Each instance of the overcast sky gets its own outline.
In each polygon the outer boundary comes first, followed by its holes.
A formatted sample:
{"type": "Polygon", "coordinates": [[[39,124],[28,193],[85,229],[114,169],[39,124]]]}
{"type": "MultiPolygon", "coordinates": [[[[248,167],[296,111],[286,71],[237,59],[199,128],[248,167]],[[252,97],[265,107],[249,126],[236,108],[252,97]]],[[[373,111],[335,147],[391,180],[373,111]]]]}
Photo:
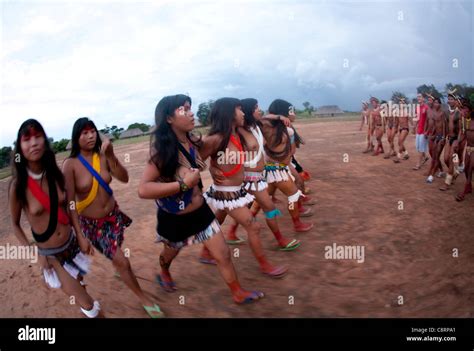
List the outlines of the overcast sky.
{"type": "Polygon", "coordinates": [[[274,98],[284,98],[300,108],[305,100],[314,105],[338,105],[345,110],[359,110],[361,101],[372,95],[387,99],[395,89],[412,97],[421,83],[434,84],[441,90],[447,82],[474,84],[473,1],[399,1],[395,2],[341,1],[208,1],[204,2],[178,1],[141,2],[129,1],[69,1],[29,2],[0,0],[1,28],[0,55],[0,113],[1,123],[0,146],[12,144],[21,121],[31,117],[38,118],[53,139],[70,138],[73,123],[77,117],[90,116],[101,129],[105,124],[125,127],[134,122],[153,124],[155,106],[162,96],[187,92],[193,99],[195,113],[200,102],[225,96],[256,97],[264,110],[274,98]]]}

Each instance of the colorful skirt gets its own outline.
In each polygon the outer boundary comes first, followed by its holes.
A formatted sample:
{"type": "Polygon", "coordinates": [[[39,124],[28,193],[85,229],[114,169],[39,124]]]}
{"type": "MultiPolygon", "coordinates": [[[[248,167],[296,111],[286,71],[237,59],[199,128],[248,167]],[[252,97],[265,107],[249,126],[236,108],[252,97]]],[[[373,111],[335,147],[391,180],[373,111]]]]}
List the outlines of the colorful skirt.
{"type": "Polygon", "coordinates": [[[268,162],[265,163],[264,174],[266,181],[269,183],[281,182],[290,180],[294,181],[295,179],[290,170],[287,164],[280,163],[268,162]]]}
{"type": "Polygon", "coordinates": [[[256,191],[258,192],[264,190],[268,188],[268,185],[265,178],[263,174],[263,172],[249,172],[245,171],[244,174],[244,179],[243,186],[246,191],[256,191]]]}
{"type": "Polygon", "coordinates": [[[86,237],[89,239],[96,249],[103,254],[109,259],[112,260],[118,247],[120,248],[124,239],[124,230],[133,222],[130,218],[120,210],[116,203],[114,209],[105,217],[98,219],[91,218],[83,216],[79,216],[79,220],[81,228],[86,237]]]}
{"type": "Polygon", "coordinates": [[[231,211],[235,209],[241,208],[246,206],[254,201],[255,197],[246,191],[243,185],[237,186],[222,186],[212,185],[203,195],[206,200],[208,205],[218,210],[226,210],[231,211]]]}
{"type": "MultiPolygon", "coordinates": [[[[84,276],[89,271],[90,259],[86,255],[81,252],[76,236],[72,228],[71,229],[68,241],[62,246],[55,248],[38,248],[38,253],[43,256],[56,258],[63,268],[76,280],[79,276],[84,276]]],[[[44,278],[49,287],[54,288],[61,288],[61,283],[54,268],[50,268],[48,269],[43,269],[44,278]]]]}

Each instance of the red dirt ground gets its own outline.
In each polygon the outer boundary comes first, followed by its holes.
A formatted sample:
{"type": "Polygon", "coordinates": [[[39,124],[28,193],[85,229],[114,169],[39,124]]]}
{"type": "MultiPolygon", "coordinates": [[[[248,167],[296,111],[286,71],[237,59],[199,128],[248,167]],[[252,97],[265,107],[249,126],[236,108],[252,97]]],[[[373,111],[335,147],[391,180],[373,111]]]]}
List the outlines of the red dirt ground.
{"type": "MultiPolygon", "coordinates": [[[[241,257],[233,259],[244,287],[263,290],[267,297],[254,305],[238,306],[234,304],[216,268],[198,263],[197,259],[200,247],[196,246],[183,250],[171,267],[179,290],[173,294],[164,293],[152,279],[158,270],[158,256],[162,246],[155,243],[155,206],[152,201],[140,200],[137,195],[137,187],[148,152],[148,143],[118,146],[115,151],[121,157],[130,153],[131,162],[127,165],[131,178],[130,184],[112,183],[119,205],[134,221],[127,231],[124,247],[130,249],[132,266],[138,277],[143,289],[152,294],[169,317],[474,317],[474,196],[468,196],[463,203],[456,203],[453,195],[464,186],[464,175],[460,176],[453,189],[446,193],[437,190],[442,182],[438,177],[432,185],[426,184],[423,174],[427,167],[418,172],[411,170],[415,164],[414,135],[406,140],[411,159],[400,164],[361,153],[365,146],[365,132],[358,132],[358,122],[297,123],[298,130],[308,142],[297,153],[298,160],[314,177],[308,184],[317,200],[312,218],[316,226],[310,233],[293,234],[289,217],[281,202],[279,206],[284,215],[280,222],[285,234],[301,239],[302,245],[295,252],[281,252],[274,249],[275,242],[260,213],[259,218],[263,228],[261,238],[270,258],[275,262],[290,265],[290,273],[279,281],[261,275],[248,245],[239,246],[241,257]],[[363,245],[365,249],[365,262],[325,259],[325,245],[363,245]],[[459,257],[453,258],[453,248],[459,249],[459,257]],[[404,210],[398,210],[399,200],[404,202],[404,210]],[[343,162],[343,153],[348,153],[349,162],[343,162]],[[184,296],[185,304],[179,305],[179,296],[184,296]],[[294,296],[294,304],[289,304],[289,296],[294,296]],[[399,296],[403,296],[403,305],[398,304],[399,296]]],[[[69,305],[69,299],[60,291],[47,289],[38,266],[27,261],[3,260],[0,265],[0,317],[82,317],[78,307],[69,305]]],[[[89,293],[100,302],[107,317],[147,317],[132,293],[116,278],[111,263],[96,253],[91,271],[86,278],[89,293]]],[[[0,215],[0,245],[17,244],[11,228],[7,200],[8,179],[0,181],[1,210],[0,215]]],[[[203,175],[206,188],[211,180],[206,171],[203,175]]],[[[28,224],[24,222],[25,232],[30,232],[28,224]]]]}

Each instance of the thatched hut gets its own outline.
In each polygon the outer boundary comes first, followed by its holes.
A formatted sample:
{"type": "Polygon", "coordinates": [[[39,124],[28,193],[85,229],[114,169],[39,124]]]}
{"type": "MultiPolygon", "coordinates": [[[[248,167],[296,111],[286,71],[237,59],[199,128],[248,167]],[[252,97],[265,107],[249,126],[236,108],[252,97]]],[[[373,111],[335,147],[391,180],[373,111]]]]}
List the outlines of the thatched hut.
{"type": "Polygon", "coordinates": [[[337,105],[329,105],[325,106],[322,106],[316,109],[313,113],[314,116],[321,117],[329,117],[340,116],[344,114],[344,110],[343,112],[337,105]]]}
{"type": "Polygon", "coordinates": [[[129,138],[142,136],[145,134],[141,129],[137,128],[133,128],[125,131],[121,133],[119,138],[121,139],[125,139],[129,138]]]}

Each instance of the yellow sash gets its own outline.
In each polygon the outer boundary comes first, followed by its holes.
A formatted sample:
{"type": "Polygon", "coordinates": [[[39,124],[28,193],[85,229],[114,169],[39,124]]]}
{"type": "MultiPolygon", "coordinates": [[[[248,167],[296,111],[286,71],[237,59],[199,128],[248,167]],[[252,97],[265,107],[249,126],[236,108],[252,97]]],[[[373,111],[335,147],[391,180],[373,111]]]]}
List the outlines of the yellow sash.
{"type": "MultiPolygon", "coordinates": [[[[92,187],[91,190],[88,195],[84,200],[77,202],[76,207],[77,211],[79,214],[93,202],[96,197],[98,192],[99,184],[95,177],[92,177],[93,181],[92,187]]],[[[92,159],[92,165],[94,170],[100,174],[100,160],[99,155],[98,153],[94,153],[92,159]]]]}

